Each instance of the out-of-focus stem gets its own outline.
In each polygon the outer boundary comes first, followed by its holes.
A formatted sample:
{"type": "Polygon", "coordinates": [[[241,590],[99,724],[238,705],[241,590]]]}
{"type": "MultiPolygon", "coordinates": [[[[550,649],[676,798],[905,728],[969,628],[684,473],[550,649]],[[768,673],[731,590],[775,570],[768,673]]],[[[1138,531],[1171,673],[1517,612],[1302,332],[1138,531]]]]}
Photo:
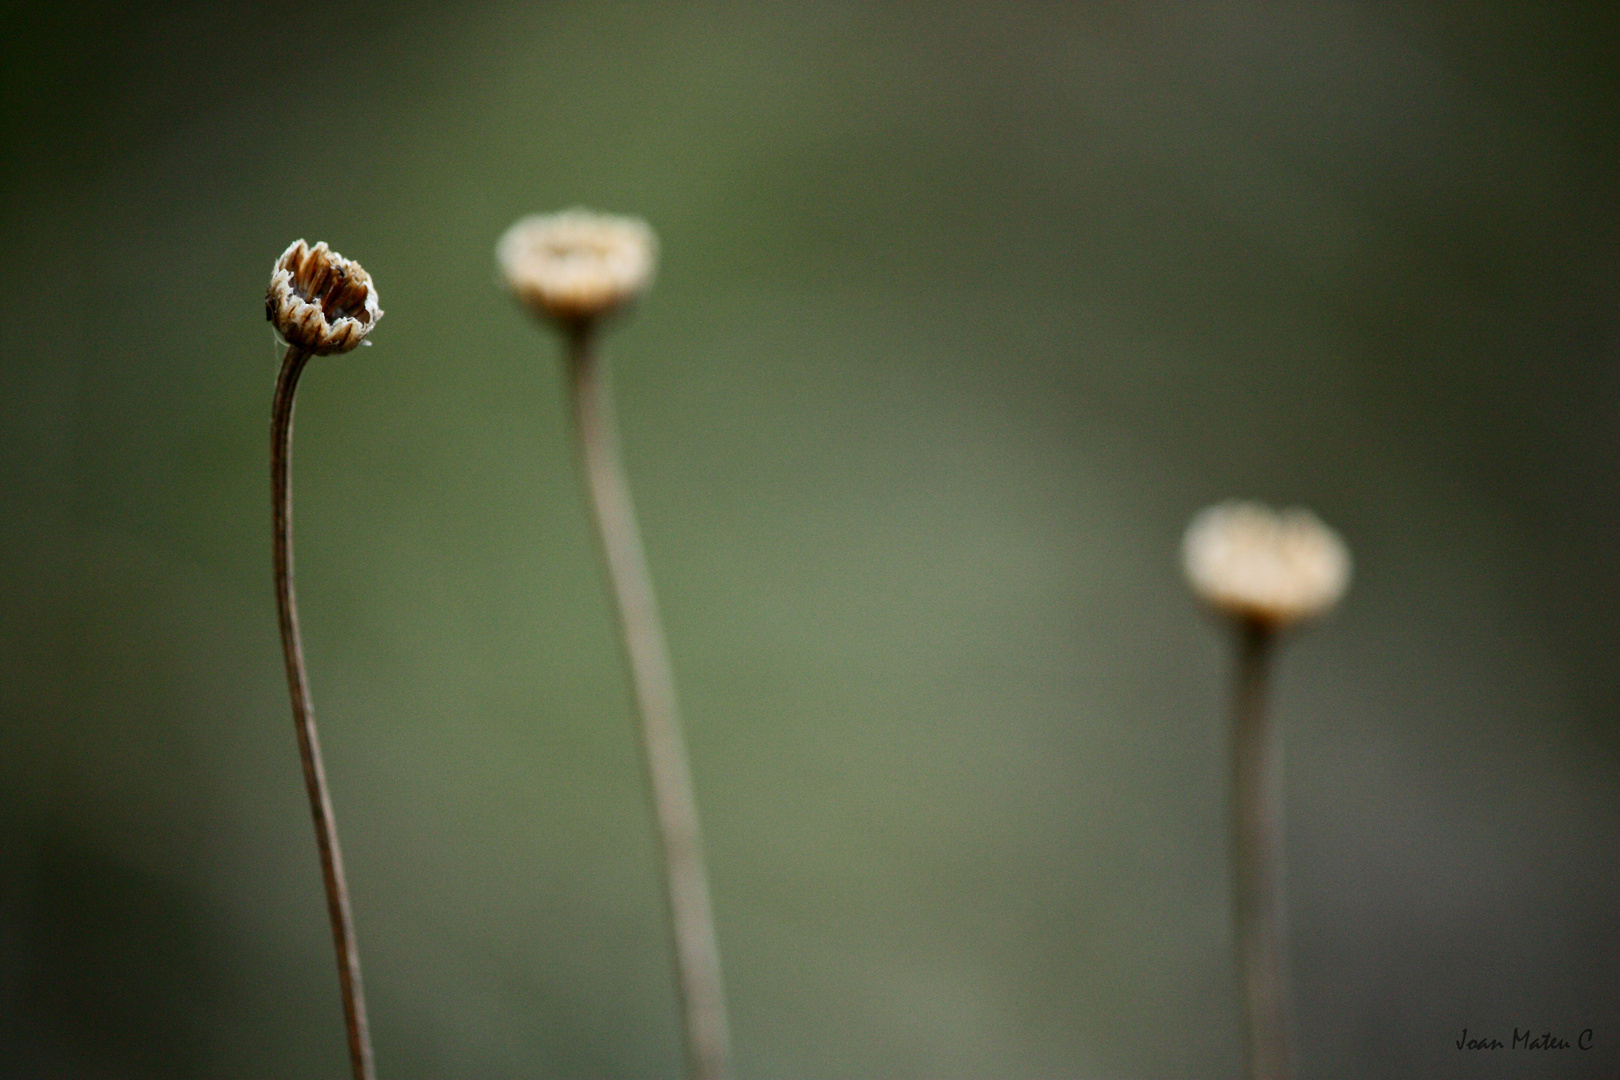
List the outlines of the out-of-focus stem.
{"type": "Polygon", "coordinates": [[[1283,837],[1278,753],[1266,716],[1266,683],[1275,630],[1261,620],[1241,619],[1231,741],[1232,786],[1231,849],[1233,865],[1233,917],[1246,1056],[1251,1080],[1288,1080],[1292,1073],[1288,1024],[1289,996],[1284,939],[1285,915],[1282,891],[1283,837]]]}
{"type": "Polygon", "coordinates": [[[692,782],[676,702],[672,671],[620,455],[607,362],[597,351],[594,320],[587,320],[569,332],[568,371],[581,466],[612,591],[642,728],[644,760],[661,852],[690,1080],[725,1080],[730,1070],[730,1046],[717,943],[692,782]]]}
{"type": "Polygon", "coordinates": [[[339,843],[313,714],[302,652],[293,579],[290,472],[290,450],[296,385],[310,354],[292,345],[284,357],[274,396],[271,438],[271,455],[275,582],[285,666],[302,764],[321,861],[330,923],[336,951],[353,1080],[374,1080],[375,1076],[353,921],[339,843]]]}

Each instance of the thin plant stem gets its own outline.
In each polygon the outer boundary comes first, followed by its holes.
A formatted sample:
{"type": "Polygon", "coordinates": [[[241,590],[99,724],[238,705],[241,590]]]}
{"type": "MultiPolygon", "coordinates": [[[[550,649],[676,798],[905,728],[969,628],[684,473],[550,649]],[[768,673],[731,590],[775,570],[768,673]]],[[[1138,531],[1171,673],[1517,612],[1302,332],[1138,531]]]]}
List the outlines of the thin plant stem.
{"type": "Polygon", "coordinates": [[[1253,1080],[1287,1080],[1292,1075],[1287,1013],[1289,999],[1284,941],[1284,906],[1282,894],[1283,837],[1277,745],[1268,725],[1265,697],[1269,663],[1275,636],[1273,629],[1261,620],[1245,619],[1240,622],[1237,672],[1231,736],[1233,915],[1248,1075],[1253,1080]]]}
{"type": "Polygon", "coordinates": [[[715,930],[692,783],[676,702],[672,671],[620,454],[607,364],[596,348],[594,320],[568,328],[568,371],[581,466],[612,591],[642,727],[644,761],[661,853],[690,1080],[725,1080],[730,1071],[729,1035],[715,930]]]}
{"type": "Polygon", "coordinates": [[[351,909],[332,806],[311,705],[301,643],[293,579],[290,472],[290,450],[296,385],[310,354],[292,345],[285,355],[274,395],[271,440],[271,454],[275,581],[285,665],[302,764],[322,866],[329,917],[336,951],[353,1080],[374,1080],[375,1074],[351,909]]]}

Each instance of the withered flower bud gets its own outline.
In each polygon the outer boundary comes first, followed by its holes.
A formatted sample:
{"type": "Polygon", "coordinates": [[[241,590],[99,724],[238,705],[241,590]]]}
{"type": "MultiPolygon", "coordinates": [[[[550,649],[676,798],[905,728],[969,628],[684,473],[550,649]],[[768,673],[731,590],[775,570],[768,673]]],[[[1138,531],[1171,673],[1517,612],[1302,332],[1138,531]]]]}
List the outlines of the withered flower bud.
{"type": "Polygon", "coordinates": [[[371,277],[358,263],[333,252],[323,240],[311,248],[301,239],[293,243],[276,262],[266,297],[266,314],[282,340],[315,356],[351,351],[359,345],[383,315],[371,277]]]}
{"type": "Polygon", "coordinates": [[[566,326],[576,326],[620,310],[647,290],[653,275],[658,247],[651,228],[641,219],[600,214],[576,208],[549,215],[532,215],[518,220],[499,240],[495,254],[507,286],[519,300],[538,314],[566,326]]]}
{"type": "Polygon", "coordinates": [[[1196,516],[1185,534],[1182,553],[1185,572],[1195,593],[1217,611],[1272,627],[1281,627],[1326,613],[1342,597],[1350,578],[1351,562],[1348,550],[1338,535],[1307,510],[1296,508],[1278,512],[1257,503],[1231,501],[1207,508],[1196,516]]]}

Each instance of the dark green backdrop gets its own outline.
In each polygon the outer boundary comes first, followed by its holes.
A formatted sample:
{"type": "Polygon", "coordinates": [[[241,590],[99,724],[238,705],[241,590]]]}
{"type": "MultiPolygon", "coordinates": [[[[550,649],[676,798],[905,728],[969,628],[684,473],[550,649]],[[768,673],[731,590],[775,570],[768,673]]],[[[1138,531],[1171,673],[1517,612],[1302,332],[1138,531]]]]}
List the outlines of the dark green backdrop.
{"type": "Polygon", "coordinates": [[[385,1078],[678,1078],[674,1004],[628,697],[567,442],[555,343],[496,288],[492,243],[517,215],[576,204],[645,216],[664,244],[658,284],[612,340],[629,468],[673,646],[708,839],[741,1080],[1236,1077],[1239,1066],[1223,853],[1225,638],[1188,598],[1176,562],[1180,529],[1201,505],[1234,495],[1308,504],[1346,535],[1358,569],[1341,612],[1286,647],[1274,702],[1286,743],[1291,917],[1302,1074],[1311,1078],[1620,1076],[1620,701],[1613,659],[1620,626],[1620,20],[1607,5],[1383,3],[312,5],[9,2],[1,8],[0,545],[0,1077],[335,1079],[345,1070],[336,979],[280,665],[270,578],[267,426],[278,353],[261,313],[271,262],[292,239],[325,240],[372,271],[387,313],[365,351],[313,362],[301,390],[294,469],[304,623],[385,1078]],[[1461,1032],[1595,1031],[1590,1052],[1458,1052],[1461,1032]]]}

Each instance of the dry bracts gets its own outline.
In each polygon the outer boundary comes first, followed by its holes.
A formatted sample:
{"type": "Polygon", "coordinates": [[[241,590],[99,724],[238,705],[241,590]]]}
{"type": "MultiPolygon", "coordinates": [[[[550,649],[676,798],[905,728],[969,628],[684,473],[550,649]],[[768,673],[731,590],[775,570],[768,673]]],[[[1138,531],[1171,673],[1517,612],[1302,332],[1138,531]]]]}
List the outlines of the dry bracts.
{"type": "Polygon", "coordinates": [[[360,344],[382,316],[375,285],[361,265],[330,250],[324,240],[311,248],[302,238],[291,245],[276,262],[266,297],[266,315],[280,337],[288,344],[315,356],[351,351],[360,344]]]}

